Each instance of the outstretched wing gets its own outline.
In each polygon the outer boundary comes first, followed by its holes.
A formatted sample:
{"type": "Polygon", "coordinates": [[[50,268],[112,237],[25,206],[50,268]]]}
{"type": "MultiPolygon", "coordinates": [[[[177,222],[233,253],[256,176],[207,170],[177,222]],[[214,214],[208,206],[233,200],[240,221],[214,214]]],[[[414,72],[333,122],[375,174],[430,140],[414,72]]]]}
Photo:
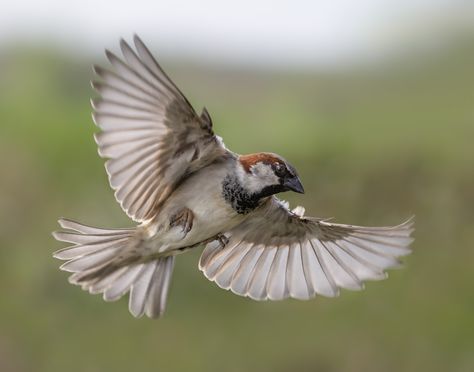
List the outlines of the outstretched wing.
{"type": "Polygon", "coordinates": [[[107,57],[112,66],[110,70],[95,66],[94,71],[101,80],[91,83],[101,97],[92,101],[94,122],[102,129],[95,136],[100,156],[108,159],[105,164],[111,186],[115,191],[115,197],[129,217],[139,222],[151,219],[179,182],[187,175],[208,164],[227,151],[219,137],[215,136],[212,129],[212,122],[206,108],[199,117],[186,98],[164,72],[141,40],[134,36],[136,52],[122,39],[120,43],[123,59],[106,50],[107,57]]]}
{"type": "Polygon", "coordinates": [[[363,281],[385,279],[385,270],[399,265],[398,257],[410,254],[409,244],[414,240],[409,236],[413,230],[413,221],[409,220],[400,225],[392,227],[364,227],[332,223],[319,219],[303,217],[304,209],[300,206],[291,212],[284,203],[273,197],[269,200],[237,227],[225,234],[229,240],[223,249],[216,241],[207,245],[200,259],[200,268],[208,279],[217,283],[221,288],[228,289],[237,294],[259,300],[279,300],[290,297],[300,299],[309,299],[318,294],[330,297],[338,295],[340,288],[359,290],[363,288],[363,281]]]}

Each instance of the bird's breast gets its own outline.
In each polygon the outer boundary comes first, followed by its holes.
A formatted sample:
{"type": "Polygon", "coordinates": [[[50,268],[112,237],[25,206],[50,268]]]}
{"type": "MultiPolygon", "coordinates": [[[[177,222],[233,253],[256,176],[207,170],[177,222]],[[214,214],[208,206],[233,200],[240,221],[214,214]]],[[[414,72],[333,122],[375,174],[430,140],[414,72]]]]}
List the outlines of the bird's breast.
{"type": "Polygon", "coordinates": [[[170,197],[164,205],[156,219],[148,227],[156,250],[160,252],[191,246],[197,244],[229,230],[236,226],[244,219],[243,215],[236,212],[223,196],[222,182],[225,177],[225,169],[221,166],[211,166],[200,171],[188,178],[170,197]],[[170,227],[170,218],[184,208],[189,209],[192,213],[192,229],[185,235],[181,226],[170,227]]]}

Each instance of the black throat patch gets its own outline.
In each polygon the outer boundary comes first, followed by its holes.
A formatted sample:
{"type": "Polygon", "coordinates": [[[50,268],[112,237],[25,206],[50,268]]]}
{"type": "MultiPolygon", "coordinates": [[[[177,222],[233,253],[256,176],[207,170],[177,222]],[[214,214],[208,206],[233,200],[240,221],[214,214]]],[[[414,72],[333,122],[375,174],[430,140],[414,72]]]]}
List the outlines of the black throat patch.
{"type": "Polygon", "coordinates": [[[270,186],[266,187],[258,193],[250,193],[242,187],[240,183],[236,177],[232,175],[227,175],[222,183],[222,194],[224,198],[238,214],[247,214],[259,206],[262,198],[284,191],[284,187],[281,185],[270,186]]]}
{"type": "Polygon", "coordinates": [[[258,207],[259,203],[259,197],[255,194],[249,194],[241,185],[235,176],[227,175],[222,183],[222,194],[224,198],[232,207],[237,213],[242,214],[246,214],[258,207]]]}

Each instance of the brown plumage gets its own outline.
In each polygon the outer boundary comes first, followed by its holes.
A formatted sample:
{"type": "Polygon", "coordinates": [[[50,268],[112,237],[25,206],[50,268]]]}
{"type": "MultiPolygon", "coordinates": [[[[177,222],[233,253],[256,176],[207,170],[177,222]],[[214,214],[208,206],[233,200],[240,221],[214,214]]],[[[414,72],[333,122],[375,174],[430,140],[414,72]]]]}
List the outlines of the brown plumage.
{"type": "Polygon", "coordinates": [[[246,172],[250,172],[250,167],[258,163],[259,162],[261,162],[265,164],[270,164],[277,163],[281,161],[279,157],[274,154],[270,153],[263,152],[261,153],[256,153],[244,155],[239,155],[239,160],[242,165],[246,171],[246,172]]]}
{"type": "Polygon", "coordinates": [[[364,280],[385,279],[385,270],[399,264],[398,258],[410,253],[412,220],[393,227],[366,227],[338,224],[321,219],[304,216],[304,208],[289,209],[287,204],[276,198],[275,194],[286,191],[304,192],[296,170],[278,154],[266,153],[239,155],[227,149],[220,138],[214,134],[212,120],[206,108],[198,115],[187,99],[161,68],[143,42],[135,35],[135,49],[121,39],[120,45],[123,59],[107,51],[110,69],[94,67],[98,80],[91,84],[100,96],[92,101],[94,121],[101,131],[94,136],[101,156],[106,159],[105,167],[117,201],[128,216],[139,224],[135,228],[107,229],[92,227],[67,219],[58,220],[62,230],[54,233],[55,239],[73,244],[54,253],[54,257],[66,261],[60,268],[73,274],[68,279],[91,293],[102,293],[104,300],[114,301],[129,292],[129,310],[135,316],[160,317],[164,312],[176,256],[189,250],[205,245],[199,265],[205,276],[223,288],[257,300],[293,298],[308,299],[317,295],[334,296],[343,288],[357,290],[362,288],[364,280]]]}

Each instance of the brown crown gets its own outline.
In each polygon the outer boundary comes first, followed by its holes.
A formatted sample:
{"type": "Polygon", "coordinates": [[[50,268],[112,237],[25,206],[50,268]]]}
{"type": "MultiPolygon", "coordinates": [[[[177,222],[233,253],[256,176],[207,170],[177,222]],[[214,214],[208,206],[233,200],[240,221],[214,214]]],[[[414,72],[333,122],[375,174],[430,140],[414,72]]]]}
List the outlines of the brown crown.
{"type": "Polygon", "coordinates": [[[275,155],[270,153],[254,153],[256,154],[240,155],[239,160],[242,165],[246,171],[247,172],[249,172],[251,166],[256,164],[256,163],[260,162],[268,164],[272,164],[277,162],[281,162],[281,159],[275,155]]]}

